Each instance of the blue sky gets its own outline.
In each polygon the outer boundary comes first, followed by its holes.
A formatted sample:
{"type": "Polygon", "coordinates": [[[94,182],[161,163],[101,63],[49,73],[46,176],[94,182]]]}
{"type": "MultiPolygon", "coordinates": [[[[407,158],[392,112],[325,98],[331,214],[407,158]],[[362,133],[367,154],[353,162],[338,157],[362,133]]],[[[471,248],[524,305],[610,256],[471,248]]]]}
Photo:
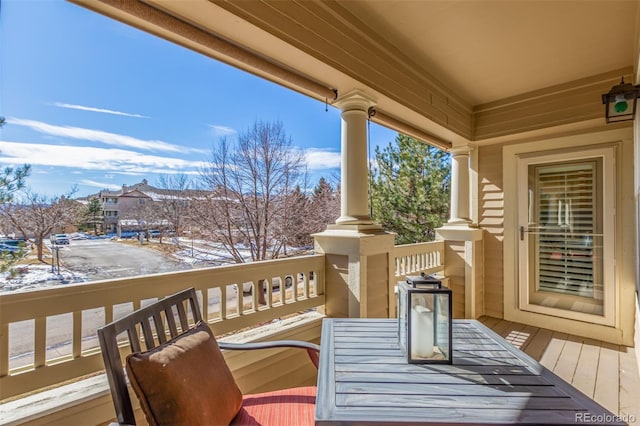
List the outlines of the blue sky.
{"type": "MultiPolygon", "coordinates": [[[[306,153],[313,184],[322,176],[338,176],[340,160],[340,115],[338,110],[317,101],[62,0],[0,0],[0,113],[8,122],[0,131],[0,167],[32,164],[32,173],[27,182],[32,191],[48,195],[62,195],[77,185],[76,197],[139,182],[144,178],[154,185],[162,174],[185,173],[197,178],[202,162],[208,160],[213,146],[224,136],[234,138],[258,120],[268,121],[281,120],[294,145],[306,153]]],[[[384,145],[395,139],[396,133],[371,123],[371,146],[384,145]]]]}

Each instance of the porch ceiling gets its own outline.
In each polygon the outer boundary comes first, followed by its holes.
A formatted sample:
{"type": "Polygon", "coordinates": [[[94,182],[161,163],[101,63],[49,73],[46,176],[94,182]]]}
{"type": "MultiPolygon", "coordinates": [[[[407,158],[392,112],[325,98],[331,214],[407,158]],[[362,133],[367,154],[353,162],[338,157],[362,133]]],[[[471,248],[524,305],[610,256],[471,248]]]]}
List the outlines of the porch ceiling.
{"type": "Polygon", "coordinates": [[[356,0],[333,2],[315,0],[259,1],[191,0],[187,1],[145,0],[140,10],[115,0],[71,0],[78,3],[324,101],[323,94],[293,80],[288,75],[233,56],[224,48],[212,46],[179,28],[183,23],[237,46],[286,70],[342,94],[357,88],[365,91],[374,99],[383,116],[390,116],[432,136],[435,142],[486,140],[508,134],[602,118],[599,93],[603,93],[624,74],[631,79],[638,46],[638,0],[557,1],[435,0],[426,1],[356,0]],[[559,96],[572,95],[581,108],[569,112],[559,96]],[[161,10],[169,18],[164,20],[147,12],[161,10]],[[529,109],[534,98],[547,106],[529,109]],[[513,115],[514,103],[523,117],[513,115]]]}
{"type": "Polygon", "coordinates": [[[401,3],[393,0],[373,1],[355,0],[344,2],[344,6],[409,56],[424,70],[429,72],[444,83],[453,91],[473,105],[483,104],[567,82],[630,66],[633,61],[636,17],[636,3],[632,1],[450,1],[418,1],[401,3]]]}

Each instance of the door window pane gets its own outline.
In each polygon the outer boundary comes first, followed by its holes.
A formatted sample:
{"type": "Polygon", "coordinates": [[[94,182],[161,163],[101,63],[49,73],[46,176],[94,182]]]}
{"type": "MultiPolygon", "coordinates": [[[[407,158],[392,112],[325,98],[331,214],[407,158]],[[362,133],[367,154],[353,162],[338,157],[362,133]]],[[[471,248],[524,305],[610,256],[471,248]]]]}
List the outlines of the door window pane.
{"type": "Polygon", "coordinates": [[[601,315],[603,311],[602,235],[601,180],[602,161],[597,159],[556,164],[529,165],[529,233],[530,289],[530,301],[535,304],[601,315]]]}

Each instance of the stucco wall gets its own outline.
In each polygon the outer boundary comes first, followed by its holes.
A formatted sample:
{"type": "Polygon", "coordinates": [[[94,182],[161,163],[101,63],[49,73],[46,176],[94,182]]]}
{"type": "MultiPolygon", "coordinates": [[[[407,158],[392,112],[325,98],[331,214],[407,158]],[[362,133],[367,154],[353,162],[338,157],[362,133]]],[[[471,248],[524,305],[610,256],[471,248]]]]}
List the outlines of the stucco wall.
{"type": "Polygon", "coordinates": [[[445,269],[444,274],[449,280],[448,284],[452,291],[453,305],[453,314],[454,318],[465,318],[465,241],[447,241],[445,245],[445,269]]]}

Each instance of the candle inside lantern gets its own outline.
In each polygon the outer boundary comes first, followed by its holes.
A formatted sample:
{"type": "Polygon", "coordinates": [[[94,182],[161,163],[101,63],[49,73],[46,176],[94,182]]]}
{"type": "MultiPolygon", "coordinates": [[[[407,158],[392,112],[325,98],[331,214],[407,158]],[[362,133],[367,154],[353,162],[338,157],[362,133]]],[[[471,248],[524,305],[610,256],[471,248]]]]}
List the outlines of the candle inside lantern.
{"type": "Polygon", "coordinates": [[[432,356],[434,351],[434,337],[433,312],[427,308],[421,305],[416,305],[412,308],[411,317],[411,353],[412,357],[417,357],[428,358],[432,356]]]}

